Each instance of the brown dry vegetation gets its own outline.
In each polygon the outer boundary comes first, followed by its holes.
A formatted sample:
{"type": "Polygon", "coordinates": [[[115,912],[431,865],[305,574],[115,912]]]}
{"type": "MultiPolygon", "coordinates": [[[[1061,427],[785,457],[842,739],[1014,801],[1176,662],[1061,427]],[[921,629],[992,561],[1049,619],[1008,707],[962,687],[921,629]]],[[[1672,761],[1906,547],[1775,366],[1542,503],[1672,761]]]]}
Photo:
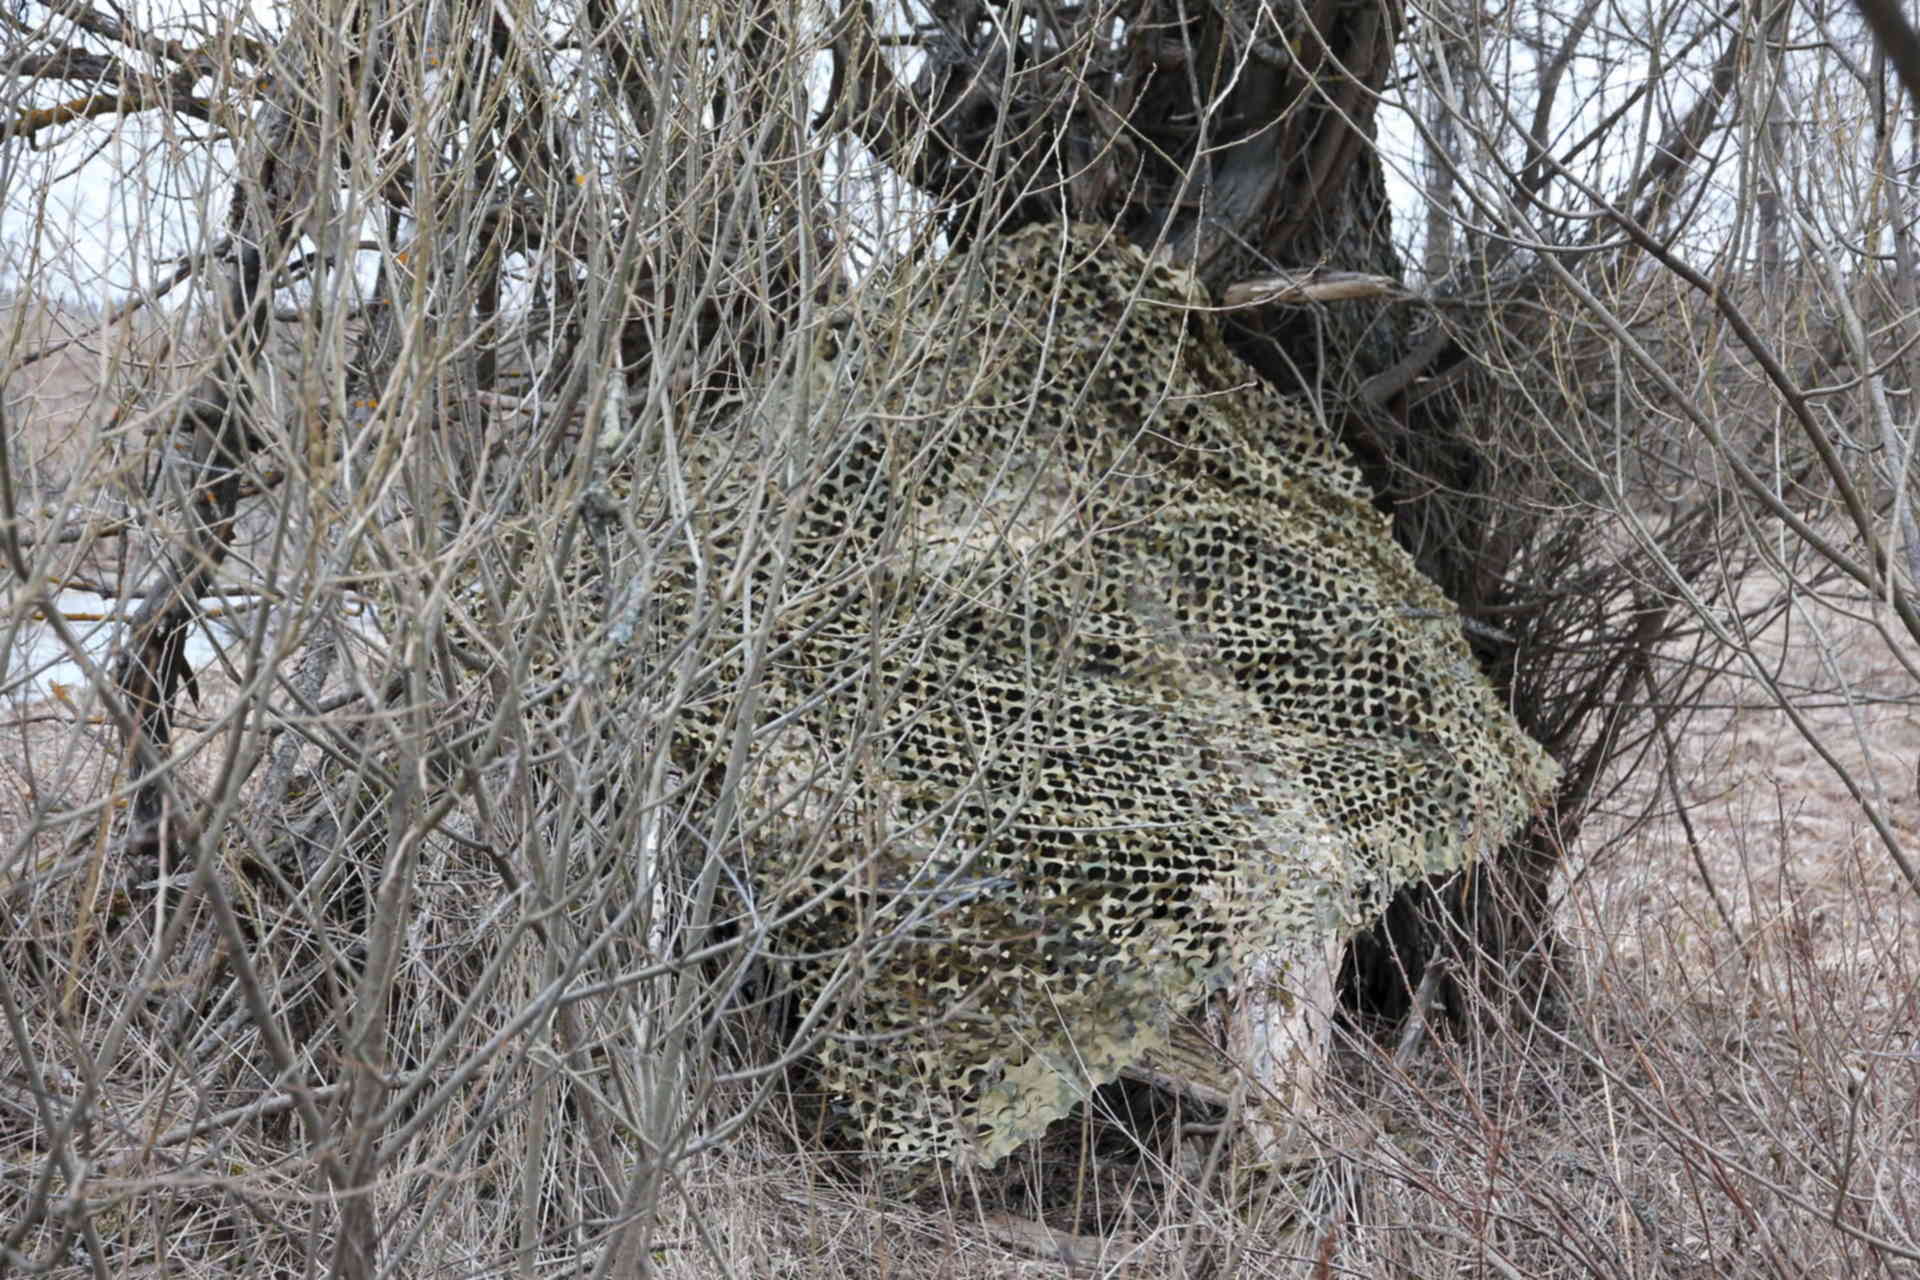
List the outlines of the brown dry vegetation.
{"type": "MultiPolygon", "coordinates": [[[[416,1275],[1398,1277],[1920,1276],[1920,692],[1911,496],[1920,281],[1912,218],[1920,130],[1827,6],[1375,4],[916,4],[879,29],[866,5],[579,4],[563,46],[510,17],[527,5],[278,5],[271,33],[241,10],[165,30],[78,6],[26,6],[6,37],[20,100],[0,134],[21,149],[157,121],[210,233],[159,305],[110,330],[37,303],[0,310],[8,458],[34,571],[9,586],[0,755],[0,1275],[416,1275]],[[1309,1116],[1122,1080],[999,1169],[901,1174],[825,1149],[798,1031],[739,1015],[788,941],[743,930],[709,951],[715,883],[768,851],[731,827],[735,791],[682,799],[649,717],[684,698],[587,688],[571,734],[517,713],[572,681],[519,660],[565,632],[564,664],[646,612],[644,601],[577,599],[567,537],[600,538],[601,586],[649,583],[654,547],[608,535],[595,446],[685,500],[686,472],[633,446],[727,423],[725,403],[861,329],[861,291],[912,287],[914,254],[990,234],[1001,221],[1087,220],[1192,261],[1213,289],[1292,267],[1394,278],[1384,299],[1236,311],[1236,351],[1274,388],[1322,406],[1521,721],[1578,778],[1494,866],[1401,895],[1417,970],[1384,1007],[1350,1010],[1309,1116]],[[157,618],[116,687],[150,712],[141,730],[107,723],[106,676],[22,666],[42,587],[265,583],[278,595],[242,644],[193,659],[190,691],[151,678],[201,617],[157,618]],[[1398,261],[1373,111],[1394,96],[1420,121],[1424,279],[1398,261]],[[339,615],[369,595],[426,620],[383,651],[339,615]],[[122,753],[162,747],[136,790],[122,753]]],[[[160,230],[172,203],[133,200],[125,216],[160,230]]],[[[126,191],[174,192],[153,170],[122,169],[126,191]]]]}
{"type": "MultiPolygon", "coordinates": [[[[1206,1134],[1159,1147],[1157,1161],[1111,1160],[1064,1187],[1013,1168],[1002,1184],[901,1187],[863,1179],[762,1127],[682,1164],[663,1206],[652,1261],[660,1276],[1360,1276],[1639,1277],[1908,1275],[1920,1266],[1920,904],[1863,824],[1841,773],[1876,797],[1910,852],[1920,856],[1920,712],[1871,601],[1844,612],[1816,600],[1751,638],[1759,669],[1784,688],[1843,690],[1848,697],[1804,701],[1805,731],[1793,726],[1752,670],[1728,670],[1709,684],[1674,762],[1679,805],[1654,768],[1624,780],[1569,861],[1556,906],[1574,996],[1569,1024],[1433,1013],[1428,1033],[1403,1050],[1347,1035],[1308,1149],[1278,1174],[1231,1155],[1209,1171],[1206,1134]]],[[[9,687],[0,805],[6,945],[34,982],[46,1080],[25,1080],[17,1060],[0,1059],[0,1164],[8,1181],[42,1175],[36,1095],[96,1094],[88,1230],[115,1274],[213,1276],[297,1261],[301,1226],[323,1211],[305,1172],[284,1173],[302,1130],[259,1075],[258,1046],[238,1015],[208,1026],[168,1016],[125,1023],[122,999],[167,920],[108,853],[116,742],[80,689],[69,703],[9,687]]],[[[581,1147],[553,1139],[576,1119],[549,1078],[519,1061],[481,1079],[410,1138],[416,1167],[439,1164],[445,1175],[381,1189],[381,1221],[442,1274],[494,1274],[504,1259],[566,1256],[568,1241],[527,1239],[514,1206],[579,1195],[581,1147]],[[506,1101],[510,1115],[479,1141],[462,1120],[506,1101]]],[[[8,415],[38,511],[72,510],[113,394],[101,374],[117,362],[76,349],[7,385],[8,415]]],[[[493,913],[494,884],[455,862],[429,869],[414,907],[410,941],[450,1001],[493,913]]],[[[202,794],[215,786],[228,687],[210,673],[184,727],[199,745],[182,779],[202,794]]],[[[70,1259],[50,1274],[88,1274],[87,1252],[58,1217],[15,1242],[16,1256],[43,1258],[64,1237],[70,1259]]],[[[99,571],[112,550],[76,542],[64,572],[99,571]]],[[[302,1002],[309,1020],[348,1016],[337,995],[302,1002]]],[[[195,951],[172,965],[184,987],[210,956],[195,951]]],[[[267,937],[254,961],[297,970],[267,937]]],[[[610,1206],[580,1202],[570,1216],[587,1225],[610,1206]]],[[[27,347],[61,324],[41,311],[27,347]]],[[[595,1086],[597,1071],[573,1062],[566,1078],[595,1086]]],[[[625,1150],[615,1134],[589,1151],[625,1150]]],[[[295,1028],[318,1044],[322,1023],[295,1028]]]]}

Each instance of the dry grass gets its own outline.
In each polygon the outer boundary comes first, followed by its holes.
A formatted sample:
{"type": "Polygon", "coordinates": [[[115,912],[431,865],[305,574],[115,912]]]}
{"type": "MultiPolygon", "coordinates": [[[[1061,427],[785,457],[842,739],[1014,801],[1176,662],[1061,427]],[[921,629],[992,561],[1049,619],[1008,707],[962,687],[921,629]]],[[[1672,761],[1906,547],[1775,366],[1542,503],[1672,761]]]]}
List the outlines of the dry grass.
{"type": "MultiPolygon", "coordinates": [[[[1577,996],[1569,1027],[1442,1023],[1404,1065],[1370,1043],[1344,1047],[1306,1160],[1277,1173],[1234,1155],[1206,1175],[1207,1135],[1116,1154],[1108,1131],[1083,1182],[1052,1168],[942,1186],[867,1180],[758,1128],[677,1167],[648,1254],[658,1276],[1339,1276],[1639,1277],[1913,1275],[1920,1263],[1920,911],[1837,776],[1746,675],[1717,680],[1676,764],[1690,831],[1671,815],[1616,842],[1600,827],[1568,876],[1558,914],[1577,996]]],[[[142,886],[157,871],[108,857],[114,742],[79,699],[13,699],[0,769],[0,959],[43,1074],[30,1079],[11,1036],[0,1038],[0,1225],[51,1182],[53,1214],[0,1241],[52,1275],[213,1275],[326,1265],[336,1209],[312,1163],[312,1136],[277,1082],[235,982],[214,930],[152,967],[174,896],[142,886]],[[46,1125],[91,1097],[83,1214],[64,1200],[80,1170],[49,1165],[46,1125]]],[[[527,934],[499,937],[500,886],[478,853],[444,844],[423,864],[410,919],[397,1040],[423,1054],[469,992],[486,989],[486,1005],[428,1072],[447,1088],[429,1108],[400,1117],[404,1151],[374,1199],[397,1274],[569,1274],[593,1253],[642,1150],[632,1133],[596,1130],[584,1098],[617,1093],[626,1077],[595,1055],[631,1042],[586,1005],[459,1077],[460,1065],[537,998],[554,960],[527,934]]],[[[1851,690],[1853,702],[1807,699],[1812,731],[1915,848],[1920,713],[1865,604],[1852,619],[1817,604],[1754,640],[1763,665],[1784,687],[1851,690]]],[[[350,981],[311,955],[337,945],[341,902],[380,877],[372,858],[336,878],[332,900],[275,898],[282,886],[234,877],[255,970],[287,999],[275,1021],[314,1079],[326,1079],[353,1001],[350,981]]],[[[76,460],[87,458],[99,361],[76,353],[6,391],[38,502],[70,501],[76,460]]],[[[209,793],[223,768],[223,715],[233,687],[210,679],[187,730],[203,745],[184,781],[209,793]]],[[[1611,801],[1622,814],[1668,800],[1641,778],[1611,801]]]]}
{"type": "MultiPolygon", "coordinates": [[[[1645,834],[1581,876],[1562,902],[1559,924],[1576,951],[1575,1023],[1563,1030],[1540,1027],[1444,1040],[1403,1073],[1369,1060],[1359,1074],[1362,1105],[1379,1106],[1387,1138],[1365,1159],[1384,1210],[1359,1231],[1387,1241],[1392,1274],[1652,1276],[1825,1276],[1908,1273],[1920,1248],[1920,986],[1920,912],[1879,851],[1856,830],[1836,848],[1796,834],[1816,800],[1798,806],[1799,818],[1752,817],[1753,791],[1739,788],[1696,803],[1695,823],[1729,833],[1714,863],[1740,891],[1743,937],[1737,942],[1719,921],[1677,826],[1645,834]]],[[[1820,814],[1839,829],[1844,815],[1820,814]]]]}

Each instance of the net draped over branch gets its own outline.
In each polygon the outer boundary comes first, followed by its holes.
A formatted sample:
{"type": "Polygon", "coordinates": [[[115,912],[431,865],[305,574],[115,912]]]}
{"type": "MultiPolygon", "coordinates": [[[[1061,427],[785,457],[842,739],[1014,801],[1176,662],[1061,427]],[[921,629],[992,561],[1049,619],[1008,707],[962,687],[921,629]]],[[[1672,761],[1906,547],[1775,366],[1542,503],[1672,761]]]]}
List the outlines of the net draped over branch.
{"type": "Polygon", "coordinates": [[[708,690],[678,721],[682,760],[742,798],[752,882],[742,916],[770,922],[794,993],[838,1002],[843,1014],[817,1056],[837,1120],[883,1157],[996,1161],[1165,1041],[1169,1023],[1255,957],[1287,963],[1371,922],[1396,887],[1494,851],[1548,796],[1556,768],[1514,722],[1472,662],[1455,610],[1394,543],[1345,452],[1305,404],[1273,393],[1227,352],[1193,278],[1098,229],[1042,224],[933,267],[881,308],[851,311],[809,368],[729,430],[687,446],[702,506],[791,531],[785,541],[710,536],[709,598],[687,615],[718,617],[708,690]]]}

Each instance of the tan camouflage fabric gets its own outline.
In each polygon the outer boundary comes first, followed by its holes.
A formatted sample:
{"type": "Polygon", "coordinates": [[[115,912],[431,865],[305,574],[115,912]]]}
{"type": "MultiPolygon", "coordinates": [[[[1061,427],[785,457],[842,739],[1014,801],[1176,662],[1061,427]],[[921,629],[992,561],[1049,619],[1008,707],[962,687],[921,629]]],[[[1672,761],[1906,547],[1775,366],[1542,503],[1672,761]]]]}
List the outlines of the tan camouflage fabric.
{"type": "Polygon", "coordinates": [[[839,1014],[816,1059],[841,1133],[889,1163],[995,1163],[1167,1041],[1170,1019],[1255,968],[1268,975],[1369,923],[1397,886],[1490,853],[1543,803],[1557,773],[1475,669],[1455,610],[1392,540],[1355,467],[1310,406],[1268,389],[1226,350],[1196,281],[1096,227],[1034,226],[899,281],[825,326],[812,364],[767,387],[736,429],[681,440],[682,496],[703,539],[699,564],[667,573],[704,638],[690,700],[671,725],[689,776],[739,783],[715,842],[744,848],[739,918],[760,928],[802,1011],[819,1001],[839,1014]]]}

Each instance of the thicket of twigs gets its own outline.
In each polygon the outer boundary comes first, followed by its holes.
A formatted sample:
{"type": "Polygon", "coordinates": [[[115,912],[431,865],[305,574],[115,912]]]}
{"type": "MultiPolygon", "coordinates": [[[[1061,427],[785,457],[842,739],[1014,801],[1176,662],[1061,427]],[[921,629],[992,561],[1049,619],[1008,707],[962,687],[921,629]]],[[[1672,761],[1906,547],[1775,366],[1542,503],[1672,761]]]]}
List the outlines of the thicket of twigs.
{"type": "Polygon", "coordinates": [[[1514,18],[1454,7],[941,4],[897,13],[733,3],[351,3],[254,13],[23,5],[4,17],[0,184],[14,305],[4,312],[5,793],[0,795],[0,1269],[61,1273],[1012,1274],[1896,1275],[1920,1262],[1920,821],[1914,455],[1915,125],[1911,103],[1848,14],[1816,5],[1544,9],[1514,18]],[[679,442],[789,405],[813,352],[924,261],[1026,220],[1099,220],[1272,301],[1234,312],[1236,343],[1260,375],[1313,399],[1367,468],[1403,541],[1461,608],[1477,657],[1568,771],[1556,808],[1497,867],[1411,893],[1355,953],[1324,1104],[1284,1178],[1203,1122],[1176,1135],[1119,1091],[1008,1171],[904,1186],[816,1148],[784,1098],[830,1010],[757,1041],[737,1013],[765,991],[764,934],[715,915],[752,833],[664,757],[658,727],[688,697],[690,641],[650,612],[645,586],[717,528],[679,442]],[[96,590],[123,619],[104,648],[75,589],[96,590]],[[1424,215],[1390,235],[1388,194],[1424,215]],[[89,200],[110,237],[60,211],[89,200]],[[609,634],[640,661],[603,669],[609,634]]]}

